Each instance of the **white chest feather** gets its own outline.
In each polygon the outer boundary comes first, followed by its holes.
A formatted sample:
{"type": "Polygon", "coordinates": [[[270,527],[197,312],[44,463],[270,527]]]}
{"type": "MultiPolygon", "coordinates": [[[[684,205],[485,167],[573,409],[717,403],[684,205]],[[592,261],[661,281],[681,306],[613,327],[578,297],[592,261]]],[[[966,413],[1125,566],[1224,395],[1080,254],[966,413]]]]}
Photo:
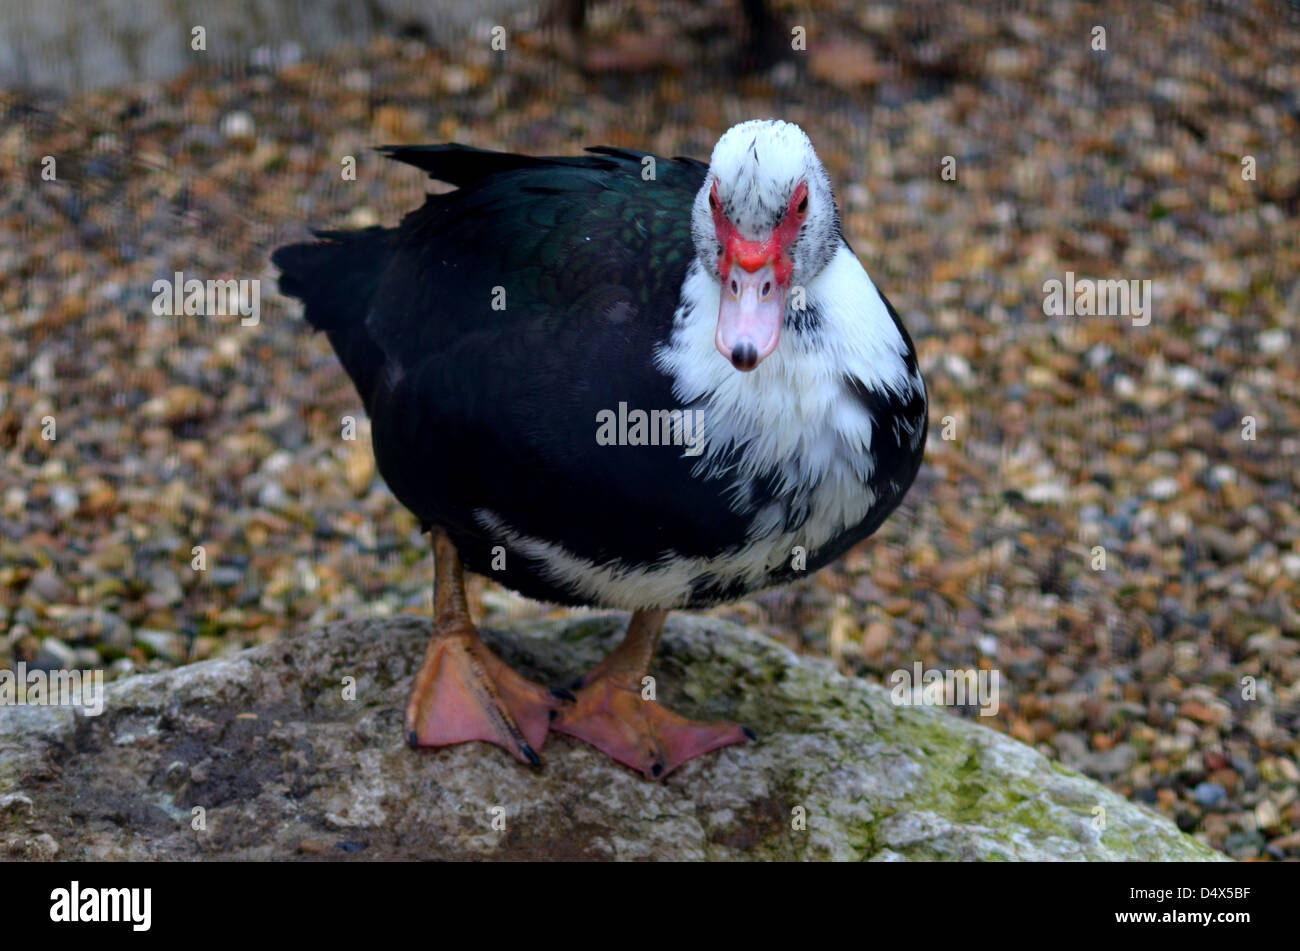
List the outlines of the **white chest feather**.
{"type": "MultiPolygon", "coordinates": [[[[704,413],[704,450],[696,472],[703,477],[723,477],[722,467],[740,459],[739,469],[730,474],[739,493],[753,478],[778,473],[786,504],[809,506],[805,542],[814,548],[841,530],[857,523],[875,500],[870,484],[876,464],[870,446],[877,424],[850,389],[850,380],[867,389],[903,396],[922,385],[905,360],[907,347],[870,278],[846,245],[806,289],[806,307],[817,314],[816,326],[805,333],[788,328],[774,354],[749,373],[738,373],[717,353],[713,338],[720,286],[697,267],[687,277],[671,340],[657,355],[658,366],[673,378],[675,397],[704,413]]],[[[770,535],[776,511],[759,512],[750,528],[751,539],[770,535]]]]}

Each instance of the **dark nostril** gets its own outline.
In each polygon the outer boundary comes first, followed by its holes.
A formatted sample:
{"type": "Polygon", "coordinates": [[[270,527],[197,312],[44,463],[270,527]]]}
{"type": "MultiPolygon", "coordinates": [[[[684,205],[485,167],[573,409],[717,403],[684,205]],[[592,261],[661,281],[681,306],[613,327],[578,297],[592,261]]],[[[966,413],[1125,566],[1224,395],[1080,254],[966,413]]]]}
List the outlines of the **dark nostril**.
{"type": "Polygon", "coordinates": [[[742,341],[734,347],[731,357],[731,361],[736,369],[747,371],[754,369],[758,362],[758,354],[755,345],[748,341],[742,341]]]}
{"type": "Polygon", "coordinates": [[[769,294],[771,287],[771,282],[765,282],[762,289],[762,294],[765,298],[769,294]]]}
{"type": "Polygon", "coordinates": [[[733,294],[738,294],[738,283],[733,279],[730,286],[733,294]]]}

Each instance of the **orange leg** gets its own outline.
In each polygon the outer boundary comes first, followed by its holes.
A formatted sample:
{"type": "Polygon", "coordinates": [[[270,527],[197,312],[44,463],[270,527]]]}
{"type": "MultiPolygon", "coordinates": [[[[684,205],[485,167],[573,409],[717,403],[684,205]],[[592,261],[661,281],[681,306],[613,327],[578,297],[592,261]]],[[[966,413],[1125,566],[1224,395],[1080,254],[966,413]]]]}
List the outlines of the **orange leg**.
{"type": "Polygon", "coordinates": [[[635,611],[621,646],[583,677],[574,702],[563,705],[550,724],[554,730],[579,738],[649,778],[662,778],[690,759],[725,746],[755,738],[753,732],[744,727],[722,721],[708,722],[691,721],[670,711],[653,700],[643,699],[642,683],[660,639],[667,610],[635,611]]]}
{"type": "Polygon", "coordinates": [[[433,534],[437,572],[435,586],[435,628],[405,711],[405,729],[411,746],[444,746],[475,740],[497,743],[526,764],[541,765],[536,750],[545,740],[552,712],[560,702],[548,689],[519,675],[495,655],[481,639],[470,618],[464,588],[463,572],[457,550],[445,532],[435,527],[433,534]]]}

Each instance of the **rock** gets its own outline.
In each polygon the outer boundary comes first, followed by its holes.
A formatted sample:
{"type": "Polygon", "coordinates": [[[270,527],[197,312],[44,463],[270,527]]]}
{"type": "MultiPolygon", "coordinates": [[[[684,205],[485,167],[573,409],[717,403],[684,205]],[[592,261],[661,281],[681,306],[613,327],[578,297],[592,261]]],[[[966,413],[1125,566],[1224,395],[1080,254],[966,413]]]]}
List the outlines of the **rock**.
{"type": "Polygon", "coordinates": [[[254,134],[255,124],[253,117],[245,110],[235,110],[222,117],[220,124],[220,132],[225,138],[235,140],[252,138],[254,134]]]}
{"type": "Polygon", "coordinates": [[[1168,500],[1176,497],[1181,490],[1181,486],[1177,479],[1167,476],[1154,479],[1147,488],[1147,494],[1152,498],[1159,500],[1168,500]]]}
{"type": "Polygon", "coordinates": [[[1193,796],[1199,805],[1205,808],[1213,808],[1222,804],[1227,798],[1226,791],[1221,784],[1210,782],[1201,782],[1193,790],[1193,796]]]}
{"type": "Polygon", "coordinates": [[[215,566],[209,573],[209,579],[212,584],[222,588],[234,587],[246,578],[246,572],[238,568],[227,566],[215,566]]]}
{"type": "MultiPolygon", "coordinates": [[[[842,676],[827,661],[807,658],[722,620],[675,614],[654,669],[660,700],[689,716],[734,719],[757,729],[761,739],[689,763],[662,783],[648,782],[581,743],[553,734],[540,752],[545,766],[531,769],[486,743],[412,752],[402,741],[402,708],[429,631],[428,620],[407,616],[335,624],[227,657],[110,683],[102,716],[91,718],[53,707],[0,707],[0,801],[22,805],[0,810],[0,856],[93,859],[461,858],[546,859],[1078,859],[1203,860],[1223,857],[1178,831],[1169,821],[986,727],[932,708],[895,706],[887,688],[842,676]],[[355,678],[355,699],[345,698],[344,678],[355,678]],[[1096,807],[1104,809],[1103,830],[1095,828],[1096,807]],[[201,807],[205,829],[191,828],[201,807]]],[[[626,617],[588,615],[555,622],[526,622],[484,635],[509,663],[542,682],[563,682],[597,661],[620,638],[626,617]]]]}
{"type": "Polygon", "coordinates": [[[1157,680],[1167,672],[1172,663],[1172,649],[1168,643],[1162,641],[1157,643],[1143,652],[1138,661],[1138,667],[1143,680],[1150,682],[1157,680]]]}
{"type": "Polygon", "coordinates": [[[47,568],[35,573],[28,582],[27,593],[44,603],[67,603],[73,600],[74,595],[70,586],[52,569],[47,568]]]}
{"type": "Polygon", "coordinates": [[[184,639],[177,633],[167,631],[147,629],[141,629],[135,632],[135,643],[145,647],[155,655],[171,660],[183,660],[187,652],[184,639]]]}
{"type": "Polygon", "coordinates": [[[1273,830],[1279,826],[1281,819],[1277,808],[1270,800],[1264,799],[1255,807],[1254,814],[1257,828],[1264,830],[1273,830]]]}
{"type": "Polygon", "coordinates": [[[72,648],[56,637],[50,636],[42,639],[40,649],[33,663],[34,667],[45,670],[73,669],[76,665],[76,653],[72,648]]]}
{"type": "Polygon", "coordinates": [[[1105,778],[1114,778],[1130,770],[1138,758],[1136,750],[1129,743],[1121,743],[1109,749],[1088,753],[1079,765],[1087,774],[1105,778]]]}

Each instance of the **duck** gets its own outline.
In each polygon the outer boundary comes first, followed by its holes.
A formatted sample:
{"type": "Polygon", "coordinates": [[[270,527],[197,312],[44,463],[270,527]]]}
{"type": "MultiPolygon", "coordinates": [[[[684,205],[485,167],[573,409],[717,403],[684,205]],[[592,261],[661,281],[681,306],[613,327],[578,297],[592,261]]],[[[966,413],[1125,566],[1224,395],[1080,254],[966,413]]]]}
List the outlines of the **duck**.
{"type": "Polygon", "coordinates": [[[487,741],[534,767],[551,732],[583,741],[649,779],[661,779],[696,757],[757,737],[742,724],[687,719],[659,703],[645,684],[669,611],[706,609],[809,576],[872,534],[901,503],[921,465],[928,425],[927,394],[910,334],[845,239],[829,176],[805,131],[789,121],[758,119],[739,123],[719,137],[708,162],[598,145],[577,156],[538,157],[453,144],[381,147],[380,153],[449,186],[391,227],[321,231],[272,253],[282,293],[302,302],[306,323],[325,334],[371,419],[373,451],[380,476],[431,537],[435,560],[433,630],[404,713],[405,738],[413,748],[487,741]],[[464,581],[467,570],[543,603],[631,612],[622,642],[598,665],[564,687],[533,682],[512,669],[485,643],[471,617],[464,581]]]}

